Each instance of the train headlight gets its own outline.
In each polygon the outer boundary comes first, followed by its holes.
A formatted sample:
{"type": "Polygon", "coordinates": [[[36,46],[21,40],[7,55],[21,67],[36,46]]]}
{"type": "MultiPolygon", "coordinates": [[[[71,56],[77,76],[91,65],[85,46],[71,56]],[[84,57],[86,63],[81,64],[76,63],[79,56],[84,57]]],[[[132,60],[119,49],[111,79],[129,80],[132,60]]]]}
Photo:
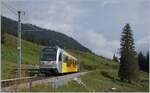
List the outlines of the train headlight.
{"type": "Polygon", "coordinates": [[[43,61],[41,61],[42,66],[44,64],[46,63],[43,61]]]}
{"type": "Polygon", "coordinates": [[[51,64],[55,64],[55,61],[51,61],[51,64]]]}
{"type": "Polygon", "coordinates": [[[44,63],[45,62],[41,62],[42,66],[44,63]]]}

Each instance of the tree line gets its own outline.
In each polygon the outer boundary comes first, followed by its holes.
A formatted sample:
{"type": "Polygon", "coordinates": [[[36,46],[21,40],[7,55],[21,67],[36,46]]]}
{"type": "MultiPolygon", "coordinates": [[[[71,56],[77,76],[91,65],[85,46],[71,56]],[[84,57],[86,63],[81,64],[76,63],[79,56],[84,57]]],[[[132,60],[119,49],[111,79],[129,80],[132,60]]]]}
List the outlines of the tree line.
{"type": "MultiPolygon", "coordinates": [[[[138,62],[138,63],[140,70],[147,72],[149,72],[149,53],[148,51],[146,55],[145,55],[141,52],[139,52],[137,56],[136,55],[138,62]]],[[[114,63],[115,62],[119,62],[119,59],[114,53],[113,58],[114,63]]]]}

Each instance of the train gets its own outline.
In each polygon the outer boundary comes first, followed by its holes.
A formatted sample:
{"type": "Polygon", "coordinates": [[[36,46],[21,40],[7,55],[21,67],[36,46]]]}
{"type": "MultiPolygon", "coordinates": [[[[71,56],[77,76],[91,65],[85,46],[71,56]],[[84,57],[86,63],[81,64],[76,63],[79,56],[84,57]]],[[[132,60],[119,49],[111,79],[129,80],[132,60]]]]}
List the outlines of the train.
{"type": "Polygon", "coordinates": [[[79,72],[80,70],[80,64],[77,58],[73,56],[67,52],[63,49],[59,47],[46,47],[42,49],[40,55],[40,64],[39,69],[40,67],[40,73],[48,75],[46,74],[62,74],[66,73],[79,72]]]}

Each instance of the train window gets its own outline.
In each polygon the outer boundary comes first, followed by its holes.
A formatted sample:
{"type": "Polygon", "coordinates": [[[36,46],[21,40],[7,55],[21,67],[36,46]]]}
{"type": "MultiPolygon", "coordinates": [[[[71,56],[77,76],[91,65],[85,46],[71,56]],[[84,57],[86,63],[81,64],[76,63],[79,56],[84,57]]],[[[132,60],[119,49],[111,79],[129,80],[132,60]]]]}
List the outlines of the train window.
{"type": "Polygon", "coordinates": [[[63,55],[63,62],[65,62],[65,55],[63,55]]]}
{"type": "Polygon", "coordinates": [[[63,56],[63,62],[68,62],[68,57],[64,55],[63,56]]]}
{"type": "Polygon", "coordinates": [[[69,61],[68,63],[67,61],[67,67],[71,66],[70,65],[69,61]]]}
{"type": "Polygon", "coordinates": [[[68,62],[68,56],[66,56],[66,62],[68,62]]]}
{"type": "Polygon", "coordinates": [[[60,53],[59,57],[59,61],[62,61],[62,53],[60,53]]]}
{"type": "Polygon", "coordinates": [[[56,52],[42,52],[41,56],[41,60],[46,61],[55,61],[56,59],[56,52]]]}
{"type": "Polygon", "coordinates": [[[74,68],[76,65],[76,61],[74,59],[74,66],[73,64],[74,68]]]}
{"type": "Polygon", "coordinates": [[[70,67],[71,65],[71,60],[68,56],[67,65],[67,67],[70,67]]]}

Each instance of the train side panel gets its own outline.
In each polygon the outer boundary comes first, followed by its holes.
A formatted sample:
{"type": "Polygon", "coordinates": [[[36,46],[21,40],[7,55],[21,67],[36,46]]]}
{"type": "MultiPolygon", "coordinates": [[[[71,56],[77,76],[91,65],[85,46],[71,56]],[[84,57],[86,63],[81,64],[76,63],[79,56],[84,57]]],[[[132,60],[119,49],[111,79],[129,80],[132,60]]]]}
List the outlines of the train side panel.
{"type": "Polygon", "coordinates": [[[62,73],[67,73],[68,72],[67,63],[63,62],[62,65],[62,73]]]}
{"type": "Polygon", "coordinates": [[[62,68],[62,73],[76,72],[78,71],[78,67],[76,62],[77,60],[71,56],[66,52],[64,52],[63,55],[62,68]]]}

